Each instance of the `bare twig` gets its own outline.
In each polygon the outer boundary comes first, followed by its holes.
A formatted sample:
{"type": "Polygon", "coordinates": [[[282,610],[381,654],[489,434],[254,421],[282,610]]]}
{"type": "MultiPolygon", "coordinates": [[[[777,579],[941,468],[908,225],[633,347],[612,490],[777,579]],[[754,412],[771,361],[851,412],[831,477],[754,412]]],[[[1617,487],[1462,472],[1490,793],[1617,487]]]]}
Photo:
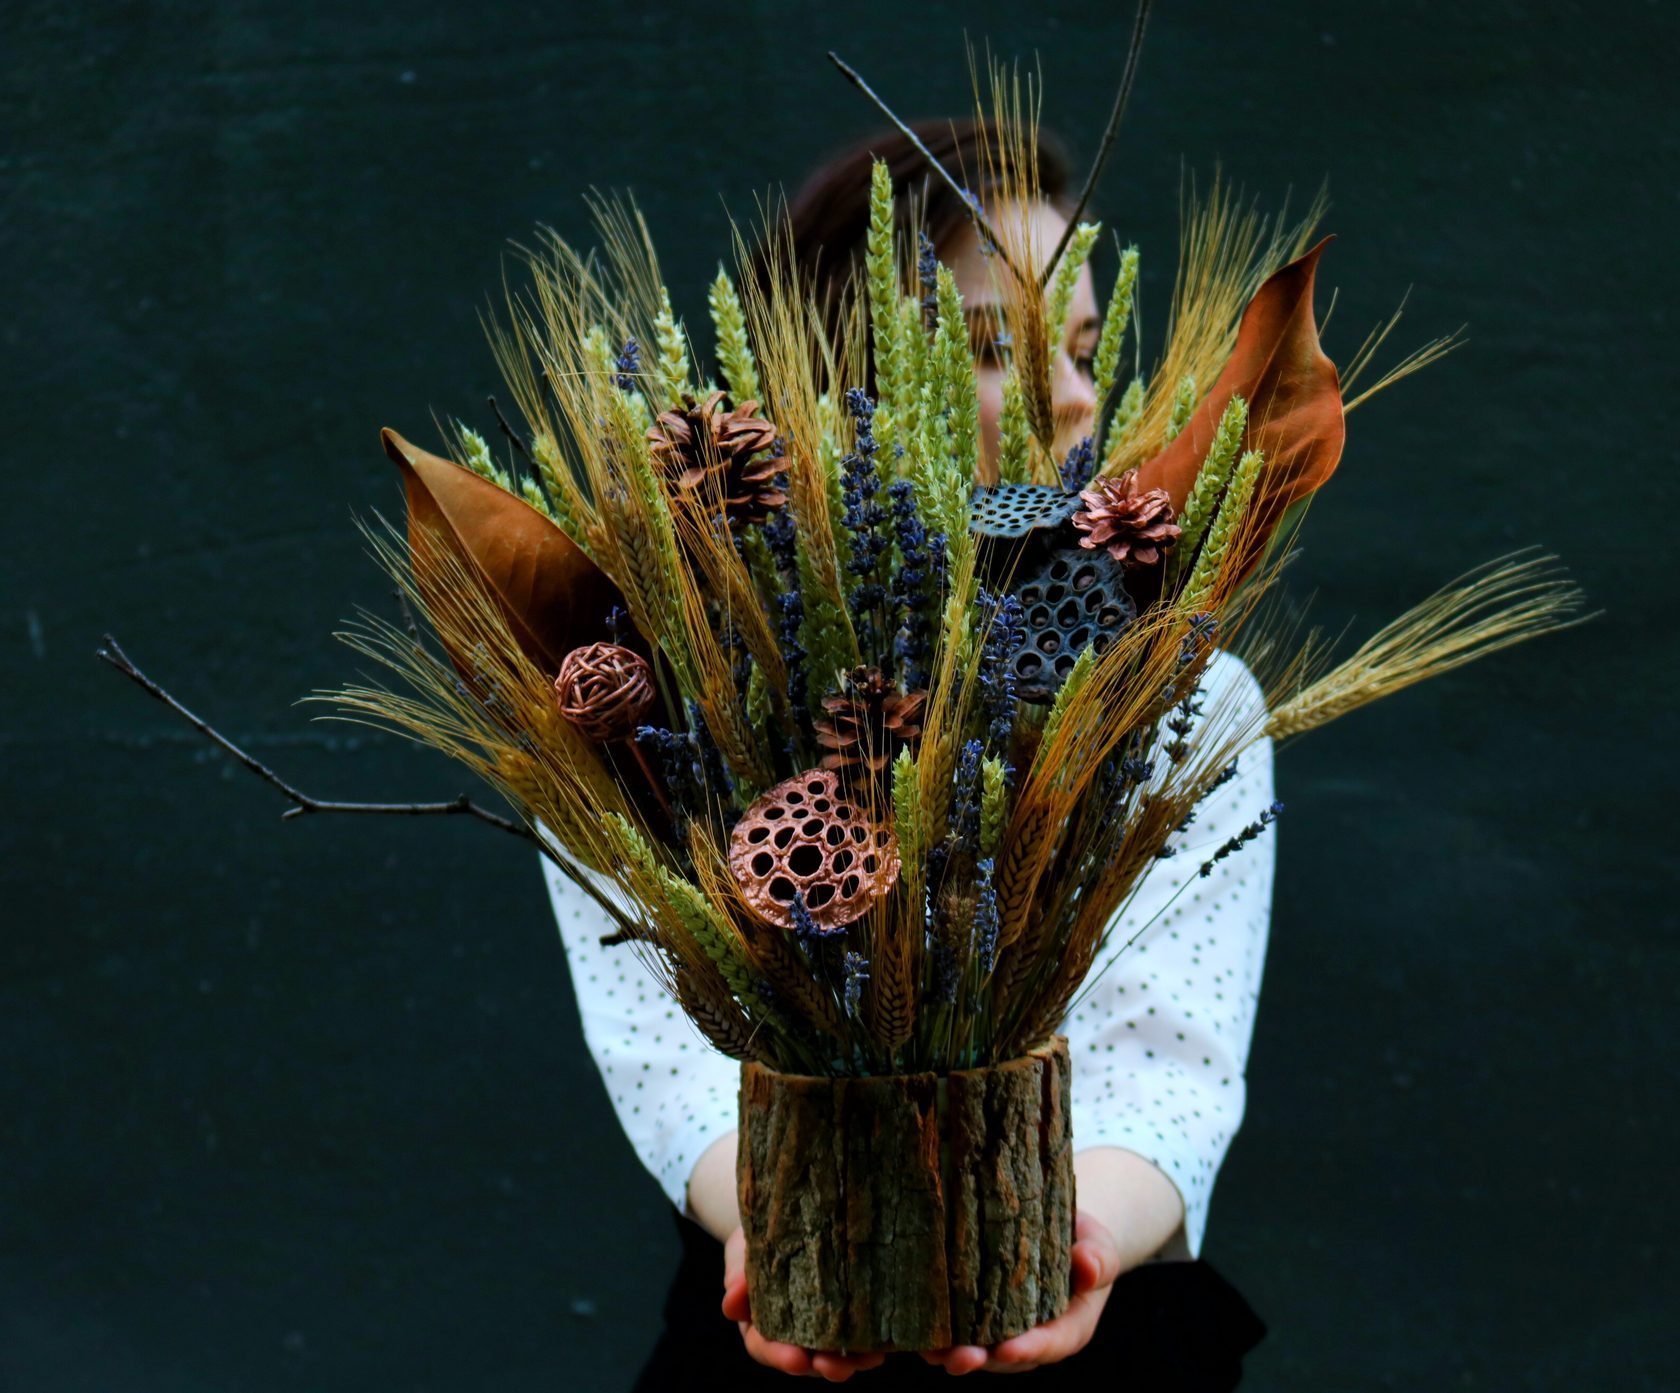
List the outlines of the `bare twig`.
{"type": "Polygon", "coordinates": [[[369,803],[320,800],[303,793],[196,715],[135,665],[109,633],[96,655],[124,674],[154,698],[170,708],[212,742],[229,753],[255,775],[288,797],[294,805],[281,815],[284,820],[312,813],[329,812],[419,815],[434,814],[464,814],[541,846],[541,842],[528,828],[472,803],[465,794],[447,802],[427,803],[369,803]]]}
{"type": "Polygon", "coordinates": [[[535,464],[529,448],[524,440],[506,419],[493,395],[488,398],[488,402],[495,415],[501,430],[528,464],[535,464]]]}
{"type": "Polygon", "coordinates": [[[1063,234],[1042,271],[1041,286],[1048,284],[1056,267],[1089,203],[1117,136],[1122,117],[1135,81],[1151,0],[1139,0],[1125,65],[1108,122],[1092,166],[1063,234]]]}
{"type": "Polygon", "coordinates": [[[842,74],[879,109],[894,126],[907,138],[935,172],[957,195],[967,209],[980,234],[992,247],[1018,281],[1025,284],[1027,279],[1009,258],[1000,239],[986,218],[975,197],[958,183],[907,124],[901,120],[855,69],[848,64],[831,49],[827,56],[842,74]]]}
{"type": "Polygon", "coordinates": [[[616,946],[629,942],[642,941],[658,945],[660,940],[656,932],[646,923],[625,925],[611,934],[600,936],[599,943],[603,946],[616,946]]]}
{"type": "Polygon", "coordinates": [[[474,804],[465,794],[446,802],[422,803],[373,803],[320,800],[302,792],[203,720],[137,667],[109,633],[95,654],[189,723],[198,732],[231,755],[264,782],[284,794],[294,805],[281,814],[283,821],[313,813],[335,813],[401,815],[465,815],[534,844],[544,856],[590,895],[630,938],[637,936],[640,926],[603,895],[582,868],[528,828],[474,804]]]}

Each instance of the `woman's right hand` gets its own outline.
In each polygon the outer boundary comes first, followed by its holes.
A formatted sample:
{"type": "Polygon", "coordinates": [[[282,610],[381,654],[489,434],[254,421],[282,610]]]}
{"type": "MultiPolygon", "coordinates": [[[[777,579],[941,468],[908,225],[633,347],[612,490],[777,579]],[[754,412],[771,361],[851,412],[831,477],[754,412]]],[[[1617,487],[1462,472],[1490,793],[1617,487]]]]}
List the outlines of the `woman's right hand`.
{"type": "Polygon", "coordinates": [[[878,1367],[887,1358],[884,1352],[853,1355],[808,1350],[793,1344],[769,1340],[752,1324],[745,1269],[746,1243],[743,1229],[738,1226],[727,1236],[724,1247],[724,1292],[722,1310],[725,1317],[736,1321],[749,1355],[759,1363],[789,1374],[824,1378],[833,1382],[844,1382],[857,1372],[878,1367]]]}

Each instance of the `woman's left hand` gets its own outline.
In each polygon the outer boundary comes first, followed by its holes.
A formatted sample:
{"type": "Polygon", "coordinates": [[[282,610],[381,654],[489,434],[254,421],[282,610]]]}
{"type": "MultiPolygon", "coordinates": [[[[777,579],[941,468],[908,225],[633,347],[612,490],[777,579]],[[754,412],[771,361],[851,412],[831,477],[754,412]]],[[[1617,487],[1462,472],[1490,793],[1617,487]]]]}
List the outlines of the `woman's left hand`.
{"type": "Polygon", "coordinates": [[[979,1371],[1019,1373],[1065,1359],[1083,1349],[1093,1335],[1115,1280],[1124,1268],[1120,1246],[1110,1229],[1083,1208],[1076,1212],[1075,1241],[1072,1251],[1072,1300],[1060,1316],[991,1347],[964,1345],[921,1353],[926,1362],[943,1365],[953,1376],[979,1371]]]}
{"type": "Polygon", "coordinates": [[[822,1378],[831,1382],[844,1382],[857,1373],[878,1367],[885,1361],[886,1353],[851,1354],[807,1350],[798,1346],[766,1339],[752,1322],[745,1267],[746,1243],[743,1230],[737,1226],[725,1241],[725,1268],[722,1313],[737,1322],[747,1353],[758,1363],[788,1374],[822,1378]]]}

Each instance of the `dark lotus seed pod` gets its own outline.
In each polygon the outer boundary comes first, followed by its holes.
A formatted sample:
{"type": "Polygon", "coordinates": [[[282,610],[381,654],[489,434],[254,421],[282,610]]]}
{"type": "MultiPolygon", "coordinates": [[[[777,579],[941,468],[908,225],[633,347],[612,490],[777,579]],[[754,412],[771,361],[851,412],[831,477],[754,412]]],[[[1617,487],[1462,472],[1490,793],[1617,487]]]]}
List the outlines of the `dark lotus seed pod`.
{"type": "Polygon", "coordinates": [[[1050,553],[1018,577],[1013,592],[1021,603],[1023,617],[1022,640],[1008,660],[1022,700],[1051,702],[1087,645],[1101,655],[1136,616],[1136,605],[1124,586],[1124,567],[1105,553],[1070,548],[1050,553]]]}
{"type": "Polygon", "coordinates": [[[1053,486],[1025,484],[1002,484],[993,486],[979,485],[972,495],[970,529],[978,539],[1022,541],[1035,532],[1051,532],[1068,522],[1081,506],[1080,496],[1053,486]]]}

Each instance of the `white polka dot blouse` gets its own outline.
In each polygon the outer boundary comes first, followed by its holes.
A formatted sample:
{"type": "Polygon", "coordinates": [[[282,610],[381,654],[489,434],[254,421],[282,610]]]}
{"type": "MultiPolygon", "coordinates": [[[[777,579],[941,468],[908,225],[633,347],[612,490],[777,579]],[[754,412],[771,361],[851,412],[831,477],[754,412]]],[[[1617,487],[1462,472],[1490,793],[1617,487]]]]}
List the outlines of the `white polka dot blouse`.
{"type": "MultiPolygon", "coordinates": [[[[1063,1028],[1074,1058],[1072,1122],[1076,1149],[1115,1145],[1145,1157],[1173,1182],[1184,1200],[1185,1220],[1160,1257],[1187,1260],[1200,1254],[1214,1179],[1244,1114],[1246,1068],[1269,928],[1276,828],[1200,872],[1216,851],[1274,801],[1271,741],[1262,738],[1243,751],[1235,776],[1214,791],[1170,843],[1174,854],[1155,863],[1111,926],[1108,942],[1063,1028]]],[[[679,1210],[687,1214],[687,1183],[694,1164],[712,1140],[736,1128],[739,1064],[712,1049],[627,946],[603,947],[598,940],[613,927],[594,900],[545,859],[547,882],[579,1007],[583,1035],[631,1146],[679,1210]]],[[[1227,722],[1255,721],[1265,712],[1259,684],[1239,659],[1221,649],[1206,668],[1200,726],[1212,739],[1227,722]]]]}

